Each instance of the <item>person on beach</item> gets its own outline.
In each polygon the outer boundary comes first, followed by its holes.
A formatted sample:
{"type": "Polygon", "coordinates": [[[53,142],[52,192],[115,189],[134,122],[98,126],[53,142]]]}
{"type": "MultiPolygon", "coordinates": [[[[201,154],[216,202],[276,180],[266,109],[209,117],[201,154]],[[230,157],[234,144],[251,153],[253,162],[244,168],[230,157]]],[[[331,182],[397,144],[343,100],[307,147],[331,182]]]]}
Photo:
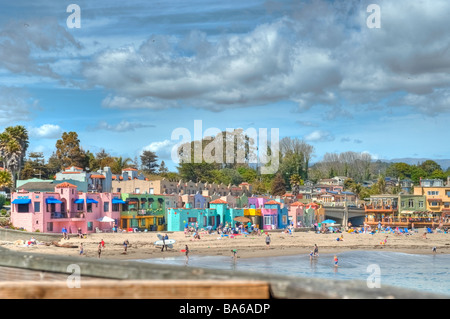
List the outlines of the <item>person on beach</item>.
{"type": "Polygon", "coordinates": [[[188,245],[185,245],[185,249],[186,263],[189,259],[189,250],[188,245]]]}
{"type": "Polygon", "coordinates": [[[64,227],[63,226],[62,231],[63,239],[68,239],[67,229],[64,227]]]}
{"type": "Polygon", "coordinates": [[[123,243],[124,248],[124,252],[122,253],[127,254],[127,248],[129,244],[129,242],[127,238],[123,243]]]}
{"type": "Polygon", "coordinates": [[[105,248],[105,243],[103,239],[102,238],[101,243],[102,248],[105,248]]]}
{"type": "Polygon", "coordinates": [[[233,255],[233,261],[236,261],[237,257],[237,249],[233,249],[232,251],[233,255]]]}
{"type": "Polygon", "coordinates": [[[317,256],[315,257],[319,256],[319,254],[318,250],[319,252],[317,244],[315,244],[313,252],[314,252],[314,256],[317,256]]]}
{"type": "Polygon", "coordinates": [[[83,255],[84,251],[83,244],[82,242],[79,247],[79,255],[83,255]]]}
{"type": "Polygon", "coordinates": [[[337,267],[338,267],[338,259],[336,255],[334,255],[334,266],[337,267]]]}
{"type": "Polygon", "coordinates": [[[432,252],[435,253],[437,252],[437,248],[435,247],[433,247],[432,252]]]}
{"type": "Polygon", "coordinates": [[[100,259],[101,258],[102,248],[101,241],[98,246],[98,258],[100,259]]]}
{"type": "Polygon", "coordinates": [[[266,249],[269,249],[270,247],[270,245],[271,239],[269,234],[268,233],[265,240],[266,244],[266,249]]]}

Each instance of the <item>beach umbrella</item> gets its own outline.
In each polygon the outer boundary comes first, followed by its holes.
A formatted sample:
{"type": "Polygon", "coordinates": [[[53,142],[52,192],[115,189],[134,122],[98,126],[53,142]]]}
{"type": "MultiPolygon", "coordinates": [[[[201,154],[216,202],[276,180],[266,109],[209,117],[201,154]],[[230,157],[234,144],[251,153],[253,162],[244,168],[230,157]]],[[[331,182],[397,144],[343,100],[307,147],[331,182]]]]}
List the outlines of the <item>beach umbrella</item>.
{"type": "Polygon", "coordinates": [[[332,224],[336,223],[336,221],[329,219],[322,221],[322,224],[332,224]]]}
{"type": "Polygon", "coordinates": [[[237,221],[243,223],[247,223],[251,221],[249,218],[243,216],[239,216],[235,218],[234,217],[234,221],[237,221]]]}
{"type": "Polygon", "coordinates": [[[104,217],[97,219],[97,221],[102,222],[111,222],[115,221],[115,220],[107,216],[104,216],[104,217]]]}

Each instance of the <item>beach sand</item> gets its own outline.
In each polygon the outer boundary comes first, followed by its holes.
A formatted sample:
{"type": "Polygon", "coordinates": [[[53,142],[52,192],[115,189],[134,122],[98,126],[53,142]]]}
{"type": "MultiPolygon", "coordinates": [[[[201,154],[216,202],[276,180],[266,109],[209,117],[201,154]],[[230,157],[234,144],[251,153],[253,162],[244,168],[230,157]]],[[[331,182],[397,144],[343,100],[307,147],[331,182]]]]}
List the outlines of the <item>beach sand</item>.
{"type": "Polygon", "coordinates": [[[437,254],[450,254],[450,234],[438,233],[428,234],[426,239],[422,237],[424,230],[420,229],[418,233],[410,235],[378,234],[365,234],[343,233],[343,241],[336,240],[342,234],[317,234],[313,232],[295,232],[291,235],[278,232],[269,232],[271,239],[270,247],[266,246],[265,239],[266,235],[238,235],[233,238],[221,236],[215,233],[211,234],[200,233],[201,239],[194,240],[192,236],[187,236],[182,232],[110,233],[100,233],[90,234],[84,239],[80,239],[74,236],[67,240],[61,238],[59,244],[68,244],[77,248],[58,247],[49,243],[41,243],[28,247],[11,242],[0,242],[1,246],[12,250],[50,254],[97,258],[98,245],[102,238],[106,244],[101,254],[101,259],[133,260],[165,257],[184,256],[183,250],[187,244],[190,251],[190,256],[200,255],[217,256],[233,256],[232,250],[237,249],[238,258],[266,257],[305,254],[309,254],[316,243],[319,248],[319,253],[329,253],[334,254],[344,251],[354,250],[377,251],[383,250],[415,254],[431,254],[434,246],[437,250],[437,254]],[[177,240],[172,249],[162,252],[160,247],[155,246],[154,242],[158,240],[157,234],[167,234],[170,239],[177,240]],[[127,252],[125,255],[123,243],[126,239],[130,242],[127,252]],[[79,255],[79,246],[82,242],[84,247],[84,256],[79,255]],[[388,236],[386,245],[379,244],[388,236]]]}

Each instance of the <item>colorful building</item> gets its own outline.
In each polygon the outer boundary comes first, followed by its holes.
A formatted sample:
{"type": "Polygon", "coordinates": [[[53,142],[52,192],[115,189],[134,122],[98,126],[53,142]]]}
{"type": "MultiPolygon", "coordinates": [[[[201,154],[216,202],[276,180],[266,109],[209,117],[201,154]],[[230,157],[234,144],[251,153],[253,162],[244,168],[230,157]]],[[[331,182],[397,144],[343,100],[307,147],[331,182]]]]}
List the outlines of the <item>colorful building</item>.
{"type": "Polygon", "coordinates": [[[301,226],[303,227],[306,225],[304,220],[304,216],[305,204],[302,203],[297,201],[293,203],[289,206],[288,213],[289,224],[291,224],[296,228],[301,226]]]}
{"type": "Polygon", "coordinates": [[[261,208],[261,212],[263,224],[263,229],[281,229],[285,228],[289,225],[288,222],[288,211],[286,207],[281,207],[283,204],[274,200],[271,200],[264,203],[264,207],[261,208]]]}
{"type": "Polygon", "coordinates": [[[233,220],[237,217],[244,216],[244,210],[241,208],[229,208],[226,202],[220,199],[217,199],[209,203],[211,207],[207,208],[193,208],[189,203],[183,208],[169,208],[167,214],[167,231],[184,231],[185,225],[194,226],[198,225],[199,229],[206,229],[208,226],[215,230],[220,224],[224,225],[228,223],[228,225],[233,226],[237,223],[233,220]]]}
{"type": "Polygon", "coordinates": [[[123,202],[120,198],[120,194],[114,193],[90,193],[78,192],[75,185],[65,182],[55,186],[54,192],[34,192],[22,191],[16,192],[11,195],[11,222],[14,227],[21,228],[31,232],[37,231],[41,232],[60,233],[64,227],[71,233],[76,233],[79,227],[83,233],[91,233],[98,230],[105,231],[111,230],[114,223],[118,224],[120,217],[121,206],[123,202]],[[98,221],[106,216],[110,218],[111,222],[104,222],[98,221]]]}
{"type": "Polygon", "coordinates": [[[134,229],[160,231],[165,230],[166,218],[166,199],[164,195],[150,194],[122,194],[122,198],[125,202],[123,210],[120,215],[120,227],[125,230],[134,229]]]}

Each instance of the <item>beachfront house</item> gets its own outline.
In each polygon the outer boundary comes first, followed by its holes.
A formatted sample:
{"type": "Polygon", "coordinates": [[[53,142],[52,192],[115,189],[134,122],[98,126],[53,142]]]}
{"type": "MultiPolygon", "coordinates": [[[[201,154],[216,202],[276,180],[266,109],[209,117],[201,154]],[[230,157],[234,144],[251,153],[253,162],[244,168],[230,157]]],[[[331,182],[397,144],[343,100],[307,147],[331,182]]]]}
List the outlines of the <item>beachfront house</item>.
{"type": "Polygon", "coordinates": [[[182,208],[169,208],[167,214],[167,231],[183,231],[186,225],[192,226],[198,225],[199,229],[206,229],[207,227],[211,227],[211,229],[217,229],[218,226],[227,224],[234,227],[236,224],[235,218],[237,217],[244,216],[244,209],[240,208],[232,208],[228,207],[227,202],[219,198],[209,203],[210,207],[208,208],[193,208],[189,202],[182,208]]]}
{"type": "Polygon", "coordinates": [[[244,208],[244,217],[246,217],[250,219],[251,223],[256,225],[257,228],[261,228],[259,227],[262,226],[261,208],[244,208]]]}
{"type": "Polygon", "coordinates": [[[119,194],[115,193],[92,193],[78,192],[77,187],[67,182],[56,184],[53,192],[25,191],[14,192],[11,196],[11,222],[14,227],[21,228],[31,232],[39,232],[60,233],[63,228],[67,229],[69,233],[76,233],[79,227],[83,233],[90,233],[98,231],[110,231],[114,224],[118,224],[120,218],[120,214],[122,201],[119,194]],[[104,217],[110,218],[108,222],[98,221],[104,217]]]}
{"type": "Polygon", "coordinates": [[[261,212],[263,223],[263,229],[281,229],[285,228],[289,225],[288,222],[288,211],[286,207],[281,203],[274,200],[271,200],[264,203],[264,207],[261,208],[261,212]]]}
{"type": "Polygon", "coordinates": [[[293,203],[289,206],[288,212],[288,216],[289,224],[292,224],[295,228],[300,227],[304,227],[305,225],[304,216],[305,204],[302,203],[298,201],[293,203]]]}
{"type": "MultiPolygon", "coordinates": [[[[129,230],[131,229],[160,231],[165,230],[166,218],[166,200],[164,195],[160,194],[142,194],[126,193],[122,195],[122,199],[126,202],[123,206],[123,210],[120,215],[120,227],[125,230],[129,230]]],[[[168,196],[170,199],[172,202],[172,196],[168,196]]]]}

